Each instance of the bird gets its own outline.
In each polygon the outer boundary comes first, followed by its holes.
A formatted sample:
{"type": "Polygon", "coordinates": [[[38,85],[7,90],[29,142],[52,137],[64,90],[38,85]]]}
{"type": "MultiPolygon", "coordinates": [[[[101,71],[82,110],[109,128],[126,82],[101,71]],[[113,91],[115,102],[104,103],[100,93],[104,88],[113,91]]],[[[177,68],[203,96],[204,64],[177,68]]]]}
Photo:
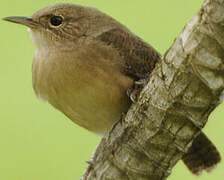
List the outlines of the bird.
{"type": "MultiPolygon", "coordinates": [[[[133,33],[125,26],[110,16],[100,11],[96,8],[72,4],[58,4],[39,10],[30,17],[11,16],[3,18],[4,20],[24,25],[28,27],[32,41],[35,47],[35,51],[32,69],[33,88],[38,98],[49,103],[64,114],[75,123],[88,130],[102,136],[109,132],[113,125],[120,120],[122,114],[127,112],[132,103],[136,101],[139,93],[149,78],[152,71],[161,59],[160,53],[150,45],[133,33]]],[[[209,170],[217,164],[221,158],[219,152],[213,144],[202,131],[195,140],[188,152],[184,155],[182,159],[185,164],[192,173],[198,174],[203,170],[209,170]]]]}

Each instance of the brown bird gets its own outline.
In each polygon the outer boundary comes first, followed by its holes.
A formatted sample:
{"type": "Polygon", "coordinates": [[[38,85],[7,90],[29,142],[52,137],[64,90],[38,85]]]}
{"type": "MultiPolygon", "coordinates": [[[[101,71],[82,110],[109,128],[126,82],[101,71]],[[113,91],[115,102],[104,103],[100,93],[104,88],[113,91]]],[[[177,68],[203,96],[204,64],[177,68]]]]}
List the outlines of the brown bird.
{"type": "MultiPolygon", "coordinates": [[[[30,28],[31,38],[35,46],[35,53],[33,65],[33,85],[36,95],[43,100],[48,102],[77,124],[89,130],[98,134],[103,135],[109,131],[114,123],[118,121],[123,113],[127,112],[132,102],[126,92],[131,96],[131,99],[136,99],[136,95],[142,88],[150,73],[154,68],[156,63],[160,60],[160,54],[148,44],[134,34],[127,28],[111,17],[93,8],[69,4],[61,4],[45,8],[37,12],[31,17],[6,17],[4,20],[25,25],[30,28]]],[[[195,140],[189,151],[183,158],[184,162],[193,173],[198,173],[204,169],[208,170],[220,161],[220,156],[215,147],[204,134],[200,134],[195,140]]]]}

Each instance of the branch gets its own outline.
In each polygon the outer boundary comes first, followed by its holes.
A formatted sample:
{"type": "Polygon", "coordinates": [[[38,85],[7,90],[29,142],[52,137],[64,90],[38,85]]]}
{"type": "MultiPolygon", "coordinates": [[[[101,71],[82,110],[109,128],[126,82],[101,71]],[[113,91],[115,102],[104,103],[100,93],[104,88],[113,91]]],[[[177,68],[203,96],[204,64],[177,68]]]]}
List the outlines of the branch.
{"type": "Polygon", "coordinates": [[[206,0],[199,13],[195,16],[191,20],[169,50],[168,50],[163,59],[152,72],[148,83],[141,92],[138,102],[132,105],[125,118],[118,122],[108,136],[106,136],[99,153],[95,153],[94,164],[90,165],[83,179],[90,180],[162,180],[167,178],[174,166],[188,150],[194,139],[199,134],[206,123],[209,115],[221,101],[223,97],[224,83],[224,10],[224,0],[206,0]]]}

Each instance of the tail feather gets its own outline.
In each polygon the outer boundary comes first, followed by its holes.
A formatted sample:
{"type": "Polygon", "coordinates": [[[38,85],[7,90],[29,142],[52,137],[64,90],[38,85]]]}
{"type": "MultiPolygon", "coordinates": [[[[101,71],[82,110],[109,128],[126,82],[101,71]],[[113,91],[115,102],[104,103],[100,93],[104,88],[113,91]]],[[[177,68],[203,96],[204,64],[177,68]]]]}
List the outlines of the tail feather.
{"type": "Polygon", "coordinates": [[[184,163],[192,173],[198,175],[204,170],[208,172],[209,172],[221,161],[221,157],[218,151],[211,141],[210,141],[204,133],[202,133],[197,136],[188,152],[188,153],[185,154],[182,159],[184,163]]]}

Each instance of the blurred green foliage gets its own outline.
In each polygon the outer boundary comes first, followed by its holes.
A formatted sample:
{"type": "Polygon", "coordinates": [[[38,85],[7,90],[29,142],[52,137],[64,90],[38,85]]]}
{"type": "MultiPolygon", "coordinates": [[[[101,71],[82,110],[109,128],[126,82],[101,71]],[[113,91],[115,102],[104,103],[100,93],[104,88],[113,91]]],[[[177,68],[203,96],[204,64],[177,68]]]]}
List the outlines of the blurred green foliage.
{"type": "MultiPolygon", "coordinates": [[[[0,180],[75,180],[80,179],[87,165],[85,161],[90,158],[98,143],[100,138],[93,134],[77,126],[59,112],[55,110],[49,105],[41,102],[37,100],[32,89],[31,72],[32,58],[34,53],[34,49],[25,27],[1,21],[0,24],[0,90],[0,180]]],[[[129,27],[132,31],[163,53],[170,47],[175,38],[181,31],[187,22],[199,9],[203,1],[201,0],[174,0],[170,1],[158,0],[143,0],[139,1],[135,0],[77,0],[71,1],[43,0],[34,1],[22,0],[18,1],[8,0],[2,0],[0,8],[0,17],[15,15],[30,16],[34,12],[39,9],[52,4],[64,2],[69,2],[96,7],[110,15],[129,27]]],[[[221,122],[224,115],[223,104],[212,114],[204,130],[216,145],[224,157],[224,144],[222,130],[223,121],[221,122]]],[[[180,180],[199,179],[188,172],[183,163],[179,162],[169,179],[176,180],[180,180]]],[[[224,171],[224,165],[219,165],[217,169],[210,174],[204,173],[199,180],[218,179],[223,179],[224,171]]]]}

